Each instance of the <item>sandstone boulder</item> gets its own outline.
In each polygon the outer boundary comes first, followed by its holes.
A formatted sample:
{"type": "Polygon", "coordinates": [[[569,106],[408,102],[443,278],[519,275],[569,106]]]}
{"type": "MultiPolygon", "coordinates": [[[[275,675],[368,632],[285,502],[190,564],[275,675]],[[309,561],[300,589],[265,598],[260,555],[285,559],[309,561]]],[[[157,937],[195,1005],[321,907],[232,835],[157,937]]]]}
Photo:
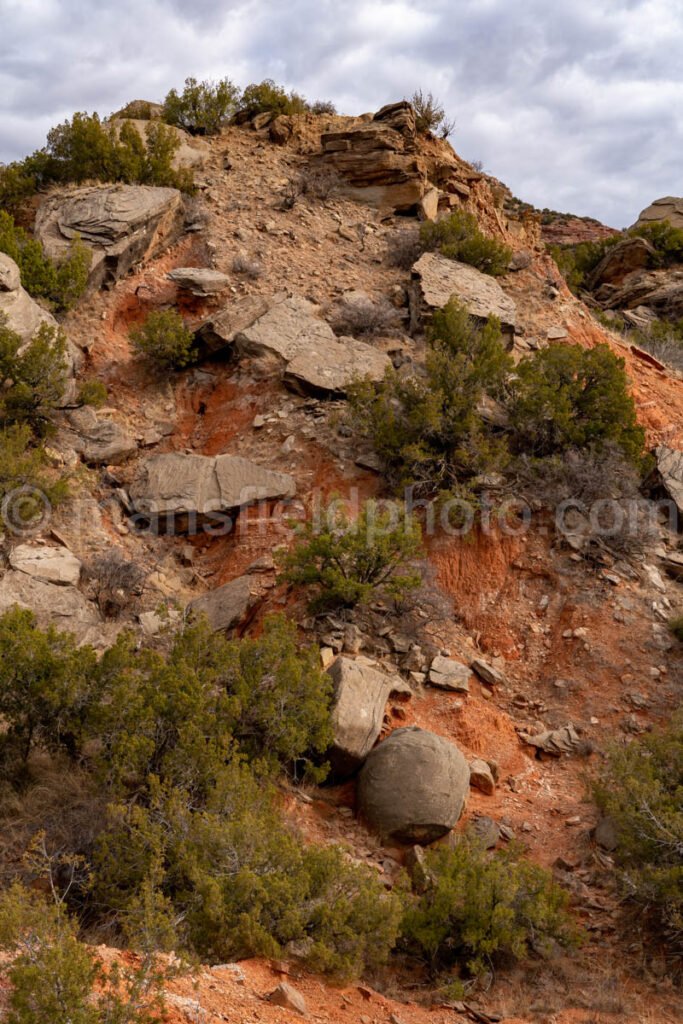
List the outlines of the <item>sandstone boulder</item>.
{"type": "Polygon", "coordinates": [[[175,283],[178,287],[198,297],[207,297],[218,294],[230,284],[230,278],[221,272],[208,268],[183,267],[174,269],[167,274],[168,279],[175,283]]]}
{"type": "Polygon", "coordinates": [[[239,334],[251,326],[267,313],[272,304],[284,300],[287,296],[281,295],[272,299],[258,295],[250,295],[237,301],[212,314],[200,324],[195,333],[195,340],[203,354],[210,355],[231,347],[239,334]]]}
{"type": "Polygon", "coordinates": [[[469,681],[472,671],[465,665],[452,659],[439,655],[432,660],[429,675],[429,681],[431,685],[441,689],[463,693],[469,693],[469,681]]]}
{"type": "Polygon", "coordinates": [[[78,584],[82,566],[80,561],[69,549],[28,544],[21,544],[12,549],[9,556],[9,561],[12,568],[42,582],[65,586],[78,584]]]}
{"type": "Polygon", "coordinates": [[[411,315],[415,327],[423,316],[446,305],[451,298],[457,298],[472,316],[479,320],[485,321],[494,316],[500,320],[503,331],[510,335],[514,334],[517,322],[517,312],[515,303],[505,292],[499,283],[493,278],[464,263],[448,259],[440,254],[428,252],[423,254],[412,268],[413,279],[411,291],[411,315]]]}
{"type": "Polygon", "coordinates": [[[36,302],[31,297],[21,285],[20,272],[16,263],[8,256],[0,252],[0,318],[5,317],[9,328],[20,336],[28,344],[42,323],[57,328],[57,322],[53,316],[36,302]]]}
{"type": "Polygon", "coordinates": [[[230,630],[240,623],[257,601],[257,596],[251,576],[245,575],[212,590],[193,600],[188,606],[187,612],[196,617],[205,616],[214,632],[230,630]]]}
{"type": "Polygon", "coordinates": [[[414,111],[409,103],[404,101],[384,107],[374,115],[370,121],[363,121],[348,130],[324,133],[321,138],[322,150],[321,165],[335,171],[345,183],[340,190],[349,198],[364,202],[383,210],[404,211],[416,210],[427,188],[426,165],[419,153],[414,111]]]}
{"type": "Polygon", "coordinates": [[[450,831],[460,818],[469,792],[469,767],[463,755],[455,745],[432,733],[413,727],[394,730],[391,735],[370,752],[361,771],[358,789],[359,809],[371,827],[386,839],[406,843],[428,844],[450,831]]]}
{"type": "Polygon", "coordinates": [[[477,658],[472,661],[471,668],[482,681],[491,686],[501,685],[502,686],[506,685],[506,678],[502,672],[494,666],[482,659],[477,658]]]}
{"type": "Polygon", "coordinates": [[[602,284],[618,284],[629,274],[636,270],[644,269],[651,265],[656,255],[655,249],[646,239],[637,237],[627,237],[607,250],[606,254],[593,271],[586,283],[589,290],[593,290],[602,284]]]}
{"type": "Polygon", "coordinates": [[[68,418],[71,429],[66,431],[66,440],[88,465],[117,465],[126,461],[137,449],[137,442],[115,421],[99,417],[91,406],[69,411],[68,418]]]}
{"type": "Polygon", "coordinates": [[[307,1013],[307,1007],[305,999],[301,992],[286,982],[282,982],[266,997],[268,1001],[278,1006],[298,1013],[304,1017],[307,1013]]]}
{"type": "Polygon", "coordinates": [[[635,226],[641,226],[661,221],[667,221],[674,227],[683,228],[683,197],[664,197],[654,201],[651,205],[641,212],[635,226]]]}
{"type": "Polygon", "coordinates": [[[334,683],[334,705],[332,713],[332,724],[334,739],[329,758],[335,777],[340,778],[348,777],[360,767],[379,737],[383,721],[385,706],[392,687],[391,678],[380,671],[368,659],[339,657],[328,671],[334,683]]]}
{"type": "Polygon", "coordinates": [[[60,259],[66,252],[70,243],[78,236],[94,252],[89,275],[92,286],[109,285],[127,273],[133,265],[157,253],[175,241],[183,229],[184,209],[181,194],[177,189],[121,184],[76,188],[47,197],[41,204],[36,217],[35,234],[51,258],[60,259]]]}
{"type": "Polygon", "coordinates": [[[470,763],[470,785],[488,795],[492,795],[495,790],[495,779],[492,771],[488,763],[481,758],[475,758],[470,763]]]}
{"type": "Polygon", "coordinates": [[[174,519],[177,527],[182,529],[184,522],[192,518],[203,519],[214,513],[232,512],[261,500],[276,500],[293,496],[296,488],[293,478],[287,474],[269,470],[242,457],[223,455],[213,457],[175,453],[155,455],[142,462],[137,475],[128,492],[134,512],[157,525],[162,518],[174,519]]]}
{"type": "Polygon", "coordinates": [[[38,579],[22,571],[10,570],[0,580],[0,615],[13,606],[30,609],[35,615],[39,626],[45,628],[51,625],[74,634],[82,642],[90,642],[100,645],[103,641],[101,616],[95,606],[74,586],[55,584],[38,579]]]}
{"type": "Polygon", "coordinates": [[[389,357],[371,345],[353,338],[337,338],[329,324],[316,315],[316,307],[302,296],[293,296],[274,303],[266,313],[235,336],[235,344],[240,354],[273,359],[283,368],[284,380],[292,386],[306,392],[343,395],[349,383],[357,376],[366,376],[380,381],[390,363],[389,357]]]}

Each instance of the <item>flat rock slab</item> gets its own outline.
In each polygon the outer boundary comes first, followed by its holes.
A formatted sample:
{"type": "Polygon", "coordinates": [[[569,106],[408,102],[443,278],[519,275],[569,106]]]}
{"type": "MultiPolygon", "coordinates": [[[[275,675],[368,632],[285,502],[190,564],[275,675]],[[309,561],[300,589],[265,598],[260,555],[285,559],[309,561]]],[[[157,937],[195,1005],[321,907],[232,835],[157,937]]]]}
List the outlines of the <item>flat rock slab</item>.
{"type": "Polygon", "coordinates": [[[460,818],[469,792],[470,771],[466,759],[455,745],[430,732],[413,727],[395,730],[368,755],[359,777],[358,796],[359,809],[369,825],[385,838],[404,843],[429,844],[450,831],[460,818]]]}
{"type": "Polygon", "coordinates": [[[80,578],[82,564],[78,558],[66,548],[50,547],[26,544],[21,544],[11,550],[9,557],[10,565],[14,569],[43,582],[61,585],[77,585],[80,578]]]}
{"type": "Polygon", "coordinates": [[[469,682],[471,675],[471,671],[469,667],[452,659],[439,655],[433,659],[429,673],[429,681],[432,686],[445,690],[462,693],[469,693],[469,682]]]}
{"type": "Polygon", "coordinates": [[[379,737],[383,722],[385,706],[393,687],[392,678],[379,671],[373,663],[364,658],[339,657],[328,670],[334,684],[335,701],[332,712],[332,724],[334,739],[329,758],[335,777],[339,779],[349,776],[360,767],[379,737]]]}
{"type": "Polygon", "coordinates": [[[204,354],[213,354],[233,345],[237,336],[251,326],[260,318],[264,316],[275,301],[281,301],[285,296],[270,299],[266,296],[252,295],[241,299],[212,314],[200,324],[195,333],[195,340],[204,354]]]}
{"type": "Polygon", "coordinates": [[[515,303],[492,276],[485,274],[466,264],[449,259],[437,253],[424,253],[413,266],[412,271],[419,304],[432,310],[442,308],[453,298],[458,299],[472,316],[485,321],[492,317],[498,318],[504,331],[514,333],[517,323],[517,311],[515,303]]]}
{"type": "Polygon", "coordinates": [[[215,270],[207,268],[200,268],[184,267],[174,269],[167,274],[167,278],[173,282],[180,288],[186,290],[199,297],[206,297],[218,294],[229,285],[230,279],[227,275],[215,270]]]}
{"type": "Polygon", "coordinates": [[[242,457],[225,455],[212,457],[192,454],[168,453],[154,456],[142,462],[137,476],[128,492],[135,512],[151,519],[192,514],[207,516],[212,513],[234,511],[262,500],[276,500],[293,497],[296,490],[294,479],[288,474],[269,470],[242,457]]]}
{"type": "Polygon", "coordinates": [[[90,271],[90,283],[94,286],[110,284],[127,273],[133,265],[153,255],[174,242],[182,231],[184,217],[181,193],[176,189],[137,185],[107,185],[73,189],[50,196],[41,203],[36,217],[35,234],[51,258],[60,259],[77,236],[92,250],[93,256],[90,271]]]}
{"type": "Polygon", "coordinates": [[[242,576],[195,599],[188,606],[187,611],[196,617],[205,616],[214,632],[230,630],[239,624],[258,600],[253,579],[249,576],[242,576]]]}
{"type": "Polygon", "coordinates": [[[284,381],[301,390],[314,393],[343,395],[351,381],[356,377],[367,376],[376,381],[381,380],[391,363],[387,355],[371,345],[353,338],[337,338],[329,324],[317,316],[317,307],[301,296],[293,296],[274,304],[267,313],[235,336],[235,343],[241,354],[256,357],[271,357],[284,366],[284,381]]]}

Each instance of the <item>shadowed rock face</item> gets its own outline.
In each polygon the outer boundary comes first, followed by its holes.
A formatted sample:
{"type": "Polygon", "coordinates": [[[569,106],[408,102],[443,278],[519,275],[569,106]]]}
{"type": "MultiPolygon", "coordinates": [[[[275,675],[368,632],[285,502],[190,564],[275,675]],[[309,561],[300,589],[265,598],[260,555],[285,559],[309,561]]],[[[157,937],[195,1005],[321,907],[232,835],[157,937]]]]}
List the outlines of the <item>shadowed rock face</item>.
{"type": "Polygon", "coordinates": [[[35,233],[50,257],[57,260],[63,257],[73,239],[79,237],[93,252],[89,282],[95,287],[110,284],[127,273],[134,264],[154,254],[175,241],[182,231],[184,215],[181,193],[176,189],[145,186],[112,185],[80,188],[48,197],[40,206],[36,218],[35,233]]]}
{"type": "Polygon", "coordinates": [[[369,754],[360,774],[358,790],[359,809],[368,824],[384,838],[405,843],[429,844],[450,831],[460,818],[469,792],[470,771],[466,759],[455,745],[428,731],[412,727],[396,730],[369,754]]]}
{"type": "Polygon", "coordinates": [[[287,474],[269,470],[244,458],[224,455],[214,457],[168,453],[155,456],[144,461],[130,489],[130,498],[135,512],[157,524],[163,519],[173,519],[180,530],[189,518],[205,519],[213,513],[231,512],[262,500],[276,500],[291,497],[295,494],[296,486],[292,477],[287,474]]]}

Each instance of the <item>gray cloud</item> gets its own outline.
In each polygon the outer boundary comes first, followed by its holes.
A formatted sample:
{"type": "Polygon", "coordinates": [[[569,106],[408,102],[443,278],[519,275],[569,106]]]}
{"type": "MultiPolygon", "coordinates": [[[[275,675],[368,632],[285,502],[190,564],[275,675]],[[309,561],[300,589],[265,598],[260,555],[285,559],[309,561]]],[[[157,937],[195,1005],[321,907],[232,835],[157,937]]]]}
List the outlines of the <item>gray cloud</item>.
{"type": "Polygon", "coordinates": [[[189,75],[231,78],[243,85],[270,76],[312,98],[331,98],[344,113],[370,110],[422,87],[439,94],[458,123],[451,142],[464,157],[483,160],[486,170],[504,180],[517,195],[538,205],[592,215],[620,227],[633,221],[641,208],[657,195],[683,193],[680,159],[683,141],[683,11],[679,0],[580,0],[552,5],[545,0],[374,0],[346,0],[291,0],[287,5],[269,0],[103,0],[0,0],[0,159],[14,159],[41,145],[49,127],[80,109],[108,113],[132,98],[159,98],[189,75]]]}

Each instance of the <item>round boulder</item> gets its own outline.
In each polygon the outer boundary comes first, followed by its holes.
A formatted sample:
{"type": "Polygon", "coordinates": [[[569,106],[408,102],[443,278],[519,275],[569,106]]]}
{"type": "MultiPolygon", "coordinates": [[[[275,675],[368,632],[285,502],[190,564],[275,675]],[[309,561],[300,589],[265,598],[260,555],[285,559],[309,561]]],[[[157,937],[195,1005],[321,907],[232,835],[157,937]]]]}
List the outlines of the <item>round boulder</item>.
{"type": "Polygon", "coordinates": [[[466,759],[456,746],[433,733],[413,727],[394,730],[389,737],[370,752],[360,774],[358,790],[359,809],[368,824],[384,838],[400,842],[425,845],[434,841],[451,830],[460,818],[468,796],[470,772],[466,759]]]}

